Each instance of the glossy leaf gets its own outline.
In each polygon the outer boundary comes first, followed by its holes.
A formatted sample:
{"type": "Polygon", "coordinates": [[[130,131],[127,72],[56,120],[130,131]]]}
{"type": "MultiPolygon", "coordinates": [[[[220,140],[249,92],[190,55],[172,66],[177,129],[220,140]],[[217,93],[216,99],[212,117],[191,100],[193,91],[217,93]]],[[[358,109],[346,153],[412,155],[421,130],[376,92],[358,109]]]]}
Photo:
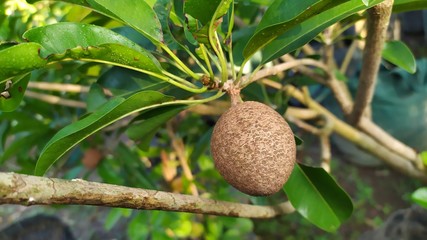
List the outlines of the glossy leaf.
{"type": "Polygon", "coordinates": [[[263,50],[263,58],[262,62],[265,63],[292,51],[302,46],[314,38],[322,31],[331,25],[357,12],[371,7],[383,1],[384,0],[371,0],[368,7],[364,5],[361,1],[355,1],[345,1],[338,5],[325,10],[303,21],[302,21],[290,28],[284,33],[266,46],[263,50]]]}
{"type": "Polygon", "coordinates": [[[363,3],[367,6],[369,6],[369,1],[371,0],[362,0],[363,3]]]}
{"type": "Polygon", "coordinates": [[[136,112],[156,107],[165,102],[173,100],[173,98],[154,91],[143,91],[134,94],[127,98],[114,98],[105,104],[96,111],[88,116],[60,130],[46,145],[42,151],[37,163],[35,171],[35,175],[42,175],[62,156],[73,147],[86,138],[96,132],[114,122],[136,112]]]}
{"type": "Polygon", "coordinates": [[[427,1],[425,0],[394,0],[393,8],[393,12],[395,13],[402,12],[420,10],[427,9],[427,1]]]}
{"type": "Polygon", "coordinates": [[[415,58],[412,53],[410,49],[407,46],[407,45],[400,41],[389,41],[385,43],[382,53],[382,57],[388,61],[412,74],[416,72],[416,63],[415,58]]]}
{"type": "Polygon", "coordinates": [[[95,2],[114,14],[118,19],[124,22],[135,29],[139,31],[152,41],[155,42],[163,42],[163,36],[162,32],[161,25],[155,13],[151,7],[144,1],[138,0],[123,0],[119,1],[103,0],[91,0],[95,2]]]}
{"type": "Polygon", "coordinates": [[[313,16],[320,13],[325,10],[333,7],[342,3],[347,0],[311,0],[301,1],[279,0],[275,0],[266,12],[257,27],[255,33],[249,41],[246,46],[243,53],[246,59],[251,56],[257,51],[281,35],[286,31],[313,16]]]}
{"type": "Polygon", "coordinates": [[[412,201],[413,201],[423,207],[427,209],[427,187],[423,187],[416,190],[416,191],[412,193],[411,197],[412,201]]]}
{"type": "MultiPolygon", "coordinates": [[[[157,44],[163,41],[163,37],[160,23],[155,13],[150,5],[146,1],[140,0],[122,0],[118,1],[104,0],[60,0],[62,1],[88,7],[109,17],[123,22],[140,32],[154,43],[157,44]]],[[[33,3],[37,1],[29,1],[33,3]]]]}
{"type": "Polygon", "coordinates": [[[47,63],[47,60],[39,56],[39,50],[43,47],[36,43],[23,43],[18,45],[17,45],[4,49],[0,51],[0,83],[4,83],[8,78],[24,74],[36,69],[44,67],[47,63]]]}
{"type": "Polygon", "coordinates": [[[151,54],[131,41],[107,29],[91,25],[72,23],[60,23],[33,29],[23,34],[27,39],[34,42],[21,44],[6,48],[0,51],[0,64],[3,66],[0,69],[0,83],[11,77],[24,74],[36,69],[44,67],[50,62],[73,59],[94,62],[108,63],[114,65],[128,68],[144,72],[152,72],[160,75],[162,71],[160,64],[151,54]]]}
{"type": "MultiPolygon", "coordinates": [[[[26,90],[28,83],[30,79],[30,75],[28,73],[27,75],[19,76],[11,79],[11,84],[10,88],[6,91],[8,95],[11,95],[7,98],[3,97],[0,97],[0,111],[6,112],[10,112],[16,110],[24,97],[24,94],[26,90]]],[[[4,89],[3,87],[0,91],[4,89]]]]}
{"type": "Polygon", "coordinates": [[[36,42],[44,46],[40,51],[41,56],[50,60],[59,60],[71,57],[75,59],[87,59],[111,62],[159,73],[161,72],[161,67],[157,60],[147,51],[123,36],[105,28],[87,24],[75,23],[59,23],[32,29],[24,33],[23,37],[32,42],[36,42]],[[57,56],[50,56],[55,53],[57,56]],[[116,44],[114,45],[105,45],[107,44],[116,44]]]}
{"type": "Polygon", "coordinates": [[[291,203],[299,213],[311,222],[320,228],[326,231],[333,232],[337,230],[342,223],[344,221],[349,218],[353,210],[352,202],[350,198],[329,174],[324,169],[311,167],[300,164],[296,164],[294,169],[289,179],[285,185],[284,189],[291,203]]]}

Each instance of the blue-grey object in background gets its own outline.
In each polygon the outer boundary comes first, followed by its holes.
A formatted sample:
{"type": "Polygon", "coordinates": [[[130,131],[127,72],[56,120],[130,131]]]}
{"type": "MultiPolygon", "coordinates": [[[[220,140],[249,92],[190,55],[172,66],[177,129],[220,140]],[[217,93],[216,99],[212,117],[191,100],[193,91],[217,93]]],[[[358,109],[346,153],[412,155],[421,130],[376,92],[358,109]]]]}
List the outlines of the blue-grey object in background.
{"type": "MultiPolygon", "coordinates": [[[[388,70],[381,68],[379,75],[375,93],[372,104],[372,116],[374,121],[386,131],[409,146],[419,151],[427,150],[427,59],[421,59],[417,61],[417,72],[414,74],[410,74],[401,69],[388,70]]],[[[333,136],[333,142],[348,160],[362,165],[373,166],[381,164],[381,161],[359,149],[353,144],[338,136],[333,136]]],[[[342,119],[342,114],[335,100],[330,96],[321,103],[342,119]]],[[[350,91],[354,94],[357,88],[358,81],[356,77],[349,81],[350,91]]]]}

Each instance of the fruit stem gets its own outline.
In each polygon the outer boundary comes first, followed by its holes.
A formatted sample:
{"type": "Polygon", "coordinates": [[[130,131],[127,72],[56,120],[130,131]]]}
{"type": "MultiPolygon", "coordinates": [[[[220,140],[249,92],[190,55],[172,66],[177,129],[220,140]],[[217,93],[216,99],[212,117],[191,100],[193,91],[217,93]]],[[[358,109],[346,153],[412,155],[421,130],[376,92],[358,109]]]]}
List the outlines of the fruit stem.
{"type": "Polygon", "coordinates": [[[227,93],[230,95],[231,101],[231,105],[234,106],[238,104],[243,102],[243,101],[240,95],[240,89],[232,89],[227,93]]]}

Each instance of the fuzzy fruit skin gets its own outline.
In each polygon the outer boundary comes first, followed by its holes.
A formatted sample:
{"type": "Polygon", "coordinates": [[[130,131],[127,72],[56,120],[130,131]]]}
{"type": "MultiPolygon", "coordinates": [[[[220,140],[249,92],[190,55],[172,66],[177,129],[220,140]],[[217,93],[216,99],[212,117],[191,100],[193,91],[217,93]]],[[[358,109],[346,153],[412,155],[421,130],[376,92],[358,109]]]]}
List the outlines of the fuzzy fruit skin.
{"type": "Polygon", "coordinates": [[[282,116],[268,106],[258,102],[248,101],[233,106],[222,115],[216,124],[213,131],[211,139],[211,150],[215,165],[217,169],[227,182],[240,191],[253,196],[265,196],[274,194],[280,190],[289,177],[295,164],[296,154],[296,146],[294,136],[292,130],[282,116]]]}

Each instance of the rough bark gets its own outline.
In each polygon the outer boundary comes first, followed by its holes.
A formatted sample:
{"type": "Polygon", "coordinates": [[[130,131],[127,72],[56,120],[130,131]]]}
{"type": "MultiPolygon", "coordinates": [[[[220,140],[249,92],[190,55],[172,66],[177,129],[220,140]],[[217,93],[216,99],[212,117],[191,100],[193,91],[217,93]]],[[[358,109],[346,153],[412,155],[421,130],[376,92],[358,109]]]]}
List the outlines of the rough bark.
{"type": "Polygon", "coordinates": [[[288,201],[275,206],[260,206],[214,200],[193,196],[160,191],[134,188],[87,181],[79,179],[69,180],[33,176],[14,173],[0,173],[0,204],[39,205],[51,205],[55,204],[68,205],[90,205],[114,207],[150,210],[158,210],[182,212],[249,218],[271,218],[279,215],[291,213],[295,211],[288,201]]]}

